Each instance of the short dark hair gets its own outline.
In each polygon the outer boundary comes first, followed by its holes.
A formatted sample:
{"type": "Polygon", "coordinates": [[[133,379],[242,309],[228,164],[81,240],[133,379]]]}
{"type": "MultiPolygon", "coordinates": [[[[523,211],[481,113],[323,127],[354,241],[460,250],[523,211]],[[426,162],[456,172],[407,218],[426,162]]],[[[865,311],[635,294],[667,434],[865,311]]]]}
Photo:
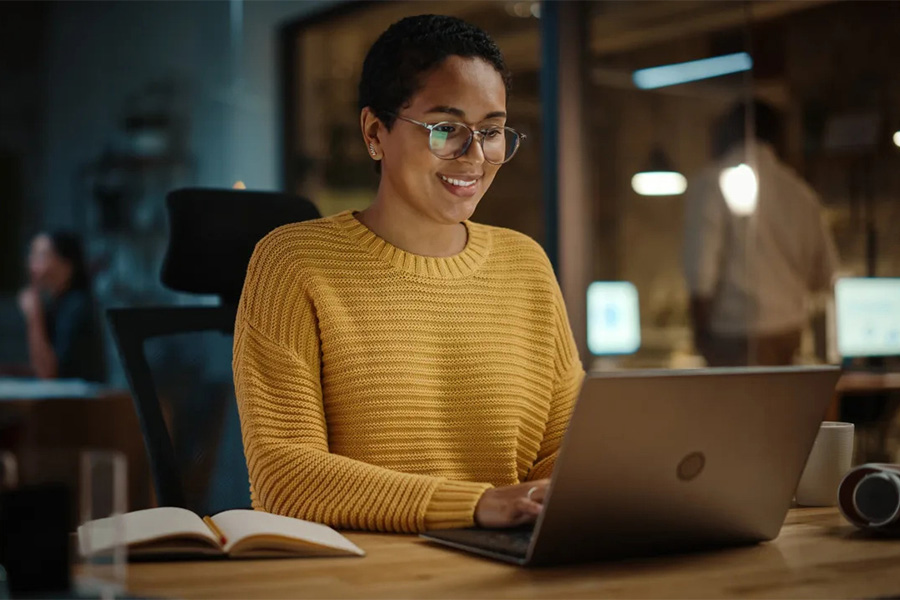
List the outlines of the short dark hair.
{"type": "Polygon", "coordinates": [[[381,34],[369,50],[365,59],[359,86],[359,110],[368,106],[389,130],[392,126],[397,112],[421,88],[423,76],[440,65],[450,56],[472,57],[481,59],[493,66],[501,76],[508,95],[511,87],[511,77],[498,46],[484,30],[455,17],[428,14],[405,18],[393,24],[381,34]]]}
{"type": "MultiPolygon", "coordinates": [[[[716,122],[713,144],[713,152],[716,157],[721,157],[733,146],[744,141],[746,134],[746,121],[748,114],[748,102],[739,102],[716,122]]],[[[753,100],[751,104],[753,113],[752,131],[756,139],[769,143],[778,150],[783,142],[783,128],[781,115],[772,105],[759,100],[753,100]]]]}
{"type": "Polygon", "coordinates": [[[60,258],[70,263],[72,270],[70,289],[77,290],[90,290],[90,277],[85,258],[83,246],[80,236],[70,231],[49,231],[48,236],[54,251],[60,258]]]}

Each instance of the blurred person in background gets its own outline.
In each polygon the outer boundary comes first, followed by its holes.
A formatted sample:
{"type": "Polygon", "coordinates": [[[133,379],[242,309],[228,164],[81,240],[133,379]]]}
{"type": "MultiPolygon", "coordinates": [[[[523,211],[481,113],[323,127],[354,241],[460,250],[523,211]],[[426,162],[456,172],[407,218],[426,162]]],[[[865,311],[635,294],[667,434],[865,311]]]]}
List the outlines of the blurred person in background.
{"type": "Polygon", "coordinates": [[[106,378],[102,341],[102,336],[80,238],[68,232],[39,233],[32,241],[27,264],[30,283],[19,293],[18,304],[26,323],[29,364],[21,373],[45,379],[74,378],[100,382],[106,378]]]}
{"type": "Polygon", "coordinates": [[[807,303],[811,293],[830,292],[838,259],[834,243],[823,217],[819,196],[798,174],[781,161],[776,151],[782,140],[781,118],[773,108],[756,100],[749,116],[747,104],[739,103],[717,122],[713,141],[715,162],[691,181],[687,191],[683,264],[690,297],[690,310],[696,347],[710,366],[769,365],[791,365],[800,346],[801,334],[809,318],[807,303]],[[747,145],[745,131],[752,131],[753,143],[747,145]]]}

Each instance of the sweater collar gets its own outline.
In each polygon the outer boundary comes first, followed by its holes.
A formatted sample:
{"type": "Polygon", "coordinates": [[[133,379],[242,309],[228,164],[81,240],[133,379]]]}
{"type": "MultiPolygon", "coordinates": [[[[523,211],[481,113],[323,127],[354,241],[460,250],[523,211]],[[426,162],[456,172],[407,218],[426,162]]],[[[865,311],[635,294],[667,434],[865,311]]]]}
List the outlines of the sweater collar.
{"type": "Polygon", "coordinates": [[[455,279],[465,277],[475,272],[486,259],[490,251],[491,242],[489,227],[469,221],[463,221],[468,233],[466,246],[459,254],[447,257],[431,257],[414,254],[396,247],[377,235],[357,219],[353,211],[347,210],[330,217],[355,243],[380,260],[391,264],[394,268],[416,276],[434,279],[455,279]]]}

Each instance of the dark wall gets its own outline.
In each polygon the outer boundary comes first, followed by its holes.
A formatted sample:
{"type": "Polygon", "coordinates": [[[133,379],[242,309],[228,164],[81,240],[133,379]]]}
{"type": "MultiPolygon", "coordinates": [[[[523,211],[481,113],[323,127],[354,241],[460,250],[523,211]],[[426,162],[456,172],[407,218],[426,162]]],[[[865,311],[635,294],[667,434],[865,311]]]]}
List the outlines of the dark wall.
{"type": "Polygon", "coordinates": [[[22,261],[25,238],[35,219],[33,211],[39,191],[43,130],[43,80],[45,56],[47,5],[43,3],[5,2],[0,4],[0,293],[8,293],[17,289],[22,282],[22,261]],[[36,185],[25,185],[29,181],[36,185]]]}

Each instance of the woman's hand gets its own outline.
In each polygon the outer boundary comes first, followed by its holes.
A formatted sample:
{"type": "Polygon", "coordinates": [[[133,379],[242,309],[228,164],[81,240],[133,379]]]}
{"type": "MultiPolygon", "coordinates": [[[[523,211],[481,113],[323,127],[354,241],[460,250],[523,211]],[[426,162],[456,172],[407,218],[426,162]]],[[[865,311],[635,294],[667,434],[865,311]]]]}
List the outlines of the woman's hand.
{"type": "Polygon", "coordinates": [[[18,297],[18,304],[22,312],[27,319],[32,319],[42,311],[41,298],[37,287],[32,285],[21,290],[18,297]]]}
{"type": "Polygon", "coordinates": [[[484,492],[475,509],[475,522],[479,527],[492,528],[500,528],[513,527],[524,524],[534,522],[542,509],[542,505],[550,480],[542,479],[515,485],[489,489],[484,492]]]}

